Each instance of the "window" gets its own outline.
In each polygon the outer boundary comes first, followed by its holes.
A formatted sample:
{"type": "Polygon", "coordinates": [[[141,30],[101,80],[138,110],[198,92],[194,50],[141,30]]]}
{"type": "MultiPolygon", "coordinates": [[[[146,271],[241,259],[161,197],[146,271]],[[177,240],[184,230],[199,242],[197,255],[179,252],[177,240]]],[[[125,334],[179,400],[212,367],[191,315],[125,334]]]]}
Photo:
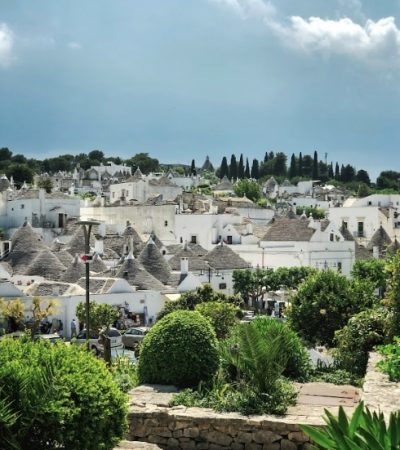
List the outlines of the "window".
{"type": "Polygon", "coordinates": [[[180,243],[183,243],[183,237],[180,237],[180,243]]]}
{"type": "Polygon", "coordinates": [[[227,237],[227,243],[231,245],[233,243],[233,239],[231,235],[230,235],[228,236],[227,237]]]}
{"type": "Polygon", "coordinates": [[[330,233],[330,241],[333,242],[334,240],[334,234],[332,233],[330,233]]]}
{"type": "Polygon", "coordinates": [[[191,243],[193,244],[197,244],[197,236],[193,235],[191,237],[191,243]]]}
{"type": "Polygon", "coordinates": [[[21,209],[24,209],[24,206],[26,205],[22,204],[21,205],[21,209]]]}
{"type": "Polygon", "coordinates": [[[223,290],[227,288],[227,287],[226,283],[220,283],[219,285],[219,289],[223,290]]]}
{"type": "Polygon", "coordinates": [[[164,222],[164,226],[167,227],[168,226],[168,222],[166,219],[164,222]]]}
{"type": "Polygon", "coordinates": [[[348,222],[344,221],[342,221],[342,227],[345,229],[349,228],[348,227],[348,222]]]}
{"type": "Polygon", "coordinates": [[[340,274],[342,271],[342,262],[338,262],[337,265],[337,270],[340,274]]]}
{"type": "Polygon", "coordinates": [[[364,235],[364,222],[358,222],[358,223],[357,229],[358,237],[363,237],[364,235]]]}
{"type": "Polygon", "coordinates": [[[166,255],[166,250],[162,250],[162,255],[166,255]]]}

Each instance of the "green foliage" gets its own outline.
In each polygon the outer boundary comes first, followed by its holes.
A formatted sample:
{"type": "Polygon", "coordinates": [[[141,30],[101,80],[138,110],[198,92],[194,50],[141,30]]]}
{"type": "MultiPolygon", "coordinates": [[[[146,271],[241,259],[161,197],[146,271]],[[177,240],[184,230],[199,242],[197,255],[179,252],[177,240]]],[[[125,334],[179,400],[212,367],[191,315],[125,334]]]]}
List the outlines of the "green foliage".
{"type": "Polygon", "coordinates": [[[40,188],[45,189],[46,192],[49,193],[52,191],[53,187],[53,183],[51,179],[47,177],[43,178],[42,178],[37,182],[37,186],[40,188]]]}
{"type": "Polygon", "coordinates": [[[248,179],[244,179],[237,182],[234,186],[234,191],[237,196],[240,197],[246,196],[249,199],[256,202],[260,199],[261,195],[261,189],[259,183],[248,179]]]}
{"type": "Polygon", "coordinates": [[[384,359],[378,363],[378,367],[385,373],[389,375],[389,379],[396,382],[400,381],[400,337],[395,337],[393,343],[378,347],[378,351],[383,355],[384,355],[384,359]]]}
{"type": "MultiPolygon", "coordinates": [[[[119,313],[117,309],[107,304],[99,304],[91,300],[90,305],[90,325],[91,331],[96,332],[100,331],[103,327],[107,328],[111,326],[119,317],[119,313]]],[[[86,323],[86,312],[85,301],[78,304],[76,311],[76,315],[81,323],[86,323]]]]}
{"type": "Polygon", "coordinates": [[[270,393],[265,393],[261,394],[250,385],[244,382],[232,383],[227,383],[222,374],[218,374],[215,378],[210,386],[202,384],[197,390],[191,389],[186,389],[175,395],[170,403],[171,406],[183,405],[189,407],[195,407],[210,408],[220,412],[238,412],[244,415],[263,414],[276,414],[281,415],[285,413],[288,407],[294,404],[297,394],[292,384],[283,378],[276,380],[275,389],[270,393]]]}
{"type": "Polygon", "coordinates": [[[12,175],[17,186],[21,186],[25,182],[31,184],[33,181],[34,171],[25,163],[11,163],[6,170],[6,174],[9,179],[12,175]]]}
{"type": "Polygon", "coordinates": [[[392,335],[400,335],[400,252],[399,252],[391,258],[386,265],[386,270],[388,274],[388,288],[386,298],[388,305],[392,313],[392,335]]]}
{"type": "Polygon", "coordinates": [[[368,360],[368,354],[375,346],[383,343],[387,340],[389,324],[389,316],[387,312],[381,309],[376,308],[363,311],[350,318],[347,324],[343,329],[336,331],[335,335],[336,349],[334,353],[335,360],[339,366],[347,371],[359,376],[364,376],[368,360]]]}
{"type": "Polygon", "coordinates": [[[348,418],[342,406],[340,406],[337,418],[326,409],[324,419],[327,425],[324,429],[303,425],[301,427],[302,431],[306,433],[318,447],[315,448],[334,450],[391,450],[399,448],[400,444],[400,412],[391,413],[387,426],[383,413],[370,412],[368,408],[364,408],[364,404],[362,401],[354,412],[351,419],[348,418]]]}
{"type": "Polygon", "coordinates": [[[130,158],[125,161],[128,166],[132,167],[132,170],[135,171],[139,167],[142,173],[147,174],[151,172],[159,171],[159,163],[158,159],[151,158],[148,153],[139,153],[134,156],[130,158]]]}
{"type": "Polygon", "coordinates": [[[375,288],[380,288],[384,290],[386,287],[387,282],[388,274],[385,269],[386,261],[379,259],[369,259],[367,260],[356,260],[353,266],[351,274],[353,278],[360,280],[368,280],[373,283],[375,288]]]}
{"type": "Polygon", "coordinates": [[[127,357],[119,356],[113,360],[111,365],[110,370],[114,380],[119,387],[122,392],[127,392],[133,388],[139,385],[138,377],[137,372],[137,365],[132,363],[127,357]]]}
{"type": "Polygon", "coordinates": [[[399,190],[399,186],[400,172],[389,170],[391,171],[382,171],[378,177],[376,183],[377,187],[380,189],[391,189],[397,191],[399,190]]]}
{"type": "Polygon", "coordinates": [[[296,214],[301,216],[304,212],[308,218],[311,214],[314,219],[319,220],[324,219],[325,217],[325,212],[324,210],[320,208],[313,207],[307,206],[309,207],[297,207],[296,210],[296,214]]]}
{"type": "Polygon", "coordinates": [[[222,339],[226,337],[232,327],[235,323],[239,310],[235,305],[229,303],[218,301],[211,302],[204,302],[196,305],[195,310],[197,311],[209,320],[215,332],[218,339],[222,339]]]}
{"type": "Polygon", "coordinates": [[[184,387],[197,385],[201,380],[210,380],[218,368],[218,356],[216,336],[209,321],[196,311],[175,311],[157,322],[150,330],[143,340],[138,367],[138,374],[140,383],[149,383],[172,384],[184,387]]]}
{"type": "Polygon", "coordinates": [[[353,315],[366,308],[371,307],[376,299],[374,295],[374,288],[372,282],[356,280],[350,281],[345,277],[331,270],[317,272],[311,275],[299,286],[298,290],[291,298],[291,307],[288,312],[291,326],[307,342],[313,344],[317,343],[332,346],[335,331],[344,327],[353,315]]]}
{"type": "Polygon", "coordinates": [[[34,450],[52,450],[56,448],[91,450],[111,450],[123,436],[126,426],[127,399],[114,382],[104,363],[77,346],[51,345],[39,341],[35,343],[28,341],[5,339],[0,342],[0,385],[8,388],[0,390],[0,411],[6,405],[7,433],[12,437],[15,448],[34,450]]]}
{"type": "Polygon", "coordinates": [[[345,370],[334,367],[318,367],[312,371],[308,381],[311,382],[318,382],[331,383],[337,385],[352,385],[360,387],[362,386],[362,379],[351,373],[345,370]]]}
{"type": "Polygon", "coordinates": [[[178,300],[166,303],[158,315],[158,320],[159,320],[171,312],[179,310],[194,310],[197,304],[208,302],[223,302],[230,303],[238,307],[240,307],[242,303],[241,299],[236,296],[229,296],[219,291],[214,291],[210,285],[208,284],[198,288],[194,291],[188,291],[182,294],[178,300]]]}

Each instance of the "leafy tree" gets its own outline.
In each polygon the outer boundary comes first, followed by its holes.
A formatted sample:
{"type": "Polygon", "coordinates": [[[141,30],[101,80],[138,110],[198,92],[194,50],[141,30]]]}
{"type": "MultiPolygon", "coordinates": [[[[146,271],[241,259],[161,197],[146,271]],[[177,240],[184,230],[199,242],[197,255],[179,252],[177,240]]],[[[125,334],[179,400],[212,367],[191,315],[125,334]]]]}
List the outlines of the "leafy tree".
{"type": "Polygon", "coordinates": [[[224,156],[222,159],[221,165],[219,169],[219,176],[221,179],[225,177],[225,176],[229,178],[229,169],[227,161],[227,158],[224,156]]]}
{"type": "Polygon", "coordinates": [[[245,302],[249,305],[250,299],[253,306],[254,304],[258,310],[261,306],[260,303],[263,299],[267,289],[272,290],[274,289],[270,287],[270,281],[273,275],[273,270],[269,268],[263,269],[258,268],[254,270],[247,269],[245,270],[234,270],[233,274],[234,292],[241,295],[245,302]]]}
{"type": "Polygon", "coordinates": [[[182,387],[195,386],[201,381],[210,381],[218,368],[219,361],[216,336],[209,321],[199,313],[195,311],[175,311],[156,322],[145,337],[141,346],[140,357],[138,365],[138,374],[140,383],[148,383],[171,384],[182,387]]]}
{"type": "Polygon", "coordinates": [[[318,160],[318,156],[317,151],[314,151],[313,163],[312,174],[312,178],[315,180],[319,178],[319,171],[318,160]]]}
{"type": "Polygon", "coordinates": [[[362,182],[362,183],[359,184],[357,192],[357,196],[360,197],[360,198],[365,197],[371,194],[371,190],[369,189],[368,185],[362,182]]]}
{"type": "Polygon", "coordinates": [[[302,152],[299,153],[298,170],[298,174],[301,178],[303,175],[303,161],[302,152]]]}
{"type": "Polygon", "coordinates": [[[244,172],[245,170],[244,165],[243,154],[241,154],[240,157],[238,167],[238,177],[239,179],[243,179],[244,177],[244,172]]]}
{"type": "Polygon", "coordinates": [[[355,171],[354,167],[349,164],[345,165],[347,166],[342,166],[340,178],[341,178],[341,181],[346,182],[350,182],[354,180],[355,178],[355,171]]]}
{"type": "Polygon", "coordinates": [[[336,162],[335,169],[335,174],[334,176],[336,180],[339,180],[340,178],[340,171],[338,162],[336,162]]]}
{"type": "Polygon", "coordinates": [[[229,296],[219,291],[214,291],[210,284],[206,284],[193,291],[188,291],[182,294],[180,298],[175,301],[167,302],[156,318],[159,320],[170,313],[177,310],[194,310],[197,305],[206,302],[222,302],[231,303],[238,307],[240,307],[242,303],[241,299],[236,296],[229,296]]]}
{"type": "Polygon", "coordinates": [[[0,316],[1,316],[8,320],[11,332],[14,332],[18,330],[22,327],[25,315],[25,306],[21,299],[17,298],[17,299],[10,300],[0,299],[0,316]]]}
{"type": "Polygon", "coordinates": [[[234,191],[237,196],[241,197],[245,196],[251,200],[255,202],[261,197],[261,192],[260,185],[255,181],[245,179],[237,182],[234,186],[234,191]]]}
{"type": "MultiPolygon", "coordinates": [[[[119,315],[117,309],[107,304],[101,304],[91,301],[90,304],[90,327],[91,331],[98,333],[102,328],[108,328],[118,319],[119,315]]],[[[85,303],[81,301],[78,305],[76,309],[76,315],[81,323],[86,323],[86,312],[85,303]]]]}
{"type": "Polygon", "coordinates": [[[350,319],[345,327],[335,332],[335,340],[336,348],[334,356],[336,361],[341,367],[349,372],[361,377],[364,376],[368,361],[368,354],[377,345],[382,344],[388,341],[390,320],[388,312],[378,308],[368,309],[357,314],[350,319]]]}
{"type": "Polygon", "coordinates": [[[309,155],[303,155],[302,172],[302,176],[309,178],[312,178],[313,160],[313,158],[309,155]]]}
{"type": "Polygon", "coordinates": [[[0,148],[0,161],[10,161],[12,157],[12,151],[11,151],[6,147],[2,147],[4,148],[0,148]]]}
{"type": "MultiPolygon", "coordinates": [[[[26,339],[2,339],[0,343],[0,386],[7,388],[0,388],[0,411],[7,404],[8,413],[15,419],[8,423],[7,433],[13,445],[0,447],[6,449],[53,450],[57,449],[112,450],[123,436],[126,430],[127,398],[119,389],[103,362],[86,352],[79,346],[59,344],[54,346],[42,341],[32,342],[26,339]]],[[[4,431],[0,425],[0,438],[4,431]]]]}
{"type": "Polygon", "coordinates": [[[230,303],[218,301],[211,302],[204,302],[196,305],[195,310],[209,320],[215,332],[218,339],[224,339],[228,334],[230,330],[236,322],[236,318],[240,310],[234,305],[230,303]]]}
{"type": "Polygon", "coordinates": [[[269,157],[268,156],[268,152],[265,152],[264,158],[263,162],[266,163],[268,162],[269,157]]]}
{"type": "Polygon", "coordinates": [[[308,218],[311,214],[314,219],[320,220],[325,218],[325,211],[322,209],[314,207],[296,207],[296,214],[301,216],[304,212],[308,218]]]}
{"type": "Polygon", "coordinates": [[[288,173],[289,178],[292,179],[297,176],[297,168],[296,159],[294,154],[292,154],[291,158],[290,165],[288,173]]]}
{"type": "Polygon", "coordinates": [[[370,178],[368,172],[362,169],[360,171],[359,169],[356,175],[356,181],[363,183],[368,186],[370,186],[370,178]]]}
{"type": "Polygon", "coordinates": [[[382,171],[378,177],[376,183],[377,187],[380,189],[394,189],[398,191],[399,190],[400,176],[400,172],[389,170],[391,171],[382,171]]]}
{"type": "Polygon", "coordinates": [[[37,186],[40,188],[45,189],[46,192],[49,193],[52,191],[53,187],[53,183],[51,179],[52,178],[44,177],[46,178],[42,178],[38,181],[37,186]]]}
{"type": "Polygon", "coordinates": [[[6,168],[6,174],[9,179],[12,175],[17,186],[21,186],[25,182],[31,184],[33,181],[34,172],[28,165],[21,163],[17,163],[13,162],[6,168]]]}
{"type": "Polygon", "coordinates": [[[370,281],[373,285],[375,289],[379,289],[382,295],[385,290],[387,285],[388,279],[388,273],[386,270],[386,262],[381,259],[369,259],[367,260],[358,260],[354,263],[351,274],[354,279],[361,281],[366,280],[370,281]]]}
{"type": "Polygon", "coordinates": [[[331,162],[328,169],[328,179],[332,179],[334,178],[333,163],[331,162]]]}
{"type": "Polygon", "coordinates": [[[259,176],[259,163],[257,159],[253,159],[251,171],[251,178],[254,179],[258,180],[259,176]]]}
{"type": "MultiPolygon", "coordinates": [[[[88,156],[89,160],[98,162],[100,163],[104,161],[104,154],[102,151],[98,150],[94,150],[90,152],[89,152],[88,156]]],[[[92,164],[95,165],[97,164],[92,164]]]]}
{"type": "Polygon", "coordinates": [[[274,175],[279,176],[285,176],[287,171],[286,163],[287,159],[286,155],[282,152],[278,152],[275,157],[274,162],[274,175]]]}
{"type": "Polygon", "coordinates": [[[134,156],[130,158],[125,161],[128,166],[132,167],[132,170],[135,171],[139,167],[143,174],[147,174],[151,172],[159,171],[159,163],[158,159],[151,158],[148,153],[139,153],[134,156]]]}
{"type": "Polygon", "coordinates": [[[58,306],[58,302],[54,299],[46,300],[42,299],[39,297],[33,297],[32,302],[32,315],[33,319],[32,336],[32,340],[37,332],[38,333],[41,321],[46,318],[55,314],[57,310],[58,306]]]}
{"type": "Polygon", "coordinates": [[[289,320],[294,330],[309,343],[318,344],[332,345],[335,331],[344,327],[347,323],[349,318],[363,309],[371,307],[376,300],[374,294],[374,287],[371,282],[355,280],[350,281],[345,277],[331,270],[324,270],[309,276],[299,287],[297,292],[291,298],[291,307],[289,311],[289,320]]]}
{"type": "Polygon", "coordinates": [[[12,156],[12,161],[13,163],[22,164],[26,164],[27,160],[27,159],[24,155],[20,154],[15,154],[17,155],[12,156]]]}
{"type": "Polygon", "coordinates": [[[234,180],[236,180],[238,177],[238,169],[236,157],[233,153],[231,156],[231,157],[229,169],[230,178],[234,180]]]}

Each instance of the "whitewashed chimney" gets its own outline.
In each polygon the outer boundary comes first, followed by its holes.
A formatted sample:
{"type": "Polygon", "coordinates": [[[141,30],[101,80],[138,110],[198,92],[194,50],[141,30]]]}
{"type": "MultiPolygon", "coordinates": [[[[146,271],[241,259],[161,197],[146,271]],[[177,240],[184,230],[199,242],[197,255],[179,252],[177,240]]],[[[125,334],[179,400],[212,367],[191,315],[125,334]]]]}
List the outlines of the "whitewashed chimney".
{"type": "Polygon", "coordinates": [[[187,275],[189,271],[189,262],[187,257],[182,257],[180,260],[181,274],[183,275],[187,275]]]}

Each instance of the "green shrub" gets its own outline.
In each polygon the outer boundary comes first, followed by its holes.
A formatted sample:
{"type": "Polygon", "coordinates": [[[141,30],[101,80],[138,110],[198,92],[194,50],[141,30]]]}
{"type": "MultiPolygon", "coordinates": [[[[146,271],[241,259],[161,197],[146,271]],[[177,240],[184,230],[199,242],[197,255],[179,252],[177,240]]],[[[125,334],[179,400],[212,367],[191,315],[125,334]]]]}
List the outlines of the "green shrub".
{"type": "Polygon", "coordinates": [[[311,382],[321,382],[330,383],[338,385],[352,385],[361,387],[363,380],[352,373],[345,370],[334,367],[326,367],[324,368],[320,367],[312,370],[309,380],[311,382]]]}
{"type": "Polygon", "coordinates": [[[305,381],[309,375],[311,368],[310,358],[308,353],[297,334],[285,323],[279,320],[270,318],[263,316],[259,316],[251,322],[250,326],[255,327],[259,332],[263,340],[273,340],[275,337],[280,336],[281,342],[281,351],[286,355],[287,359],[283,374],[286,377],[293,379],[301,380],[305,381]]]}
{"type": "Polygon", "coordinates": [[[122,356],[118,356],[112,363],[110,368],[114,380],[121,390],[121,391],[126,392],[135,387],[139,384],[138,380],[137,371],[137,365],[132,363],[127,357],[122,356]]]}
{"type": "Polygon", "coordinates": [[[378,347],[378,351],[383,355],[384,355],[384,359],[378,363],[378,367],[385,373],[389,375],[389,379],[396,382],[400,381],[400,337],[395,337],[393,343],[378,347]]]}
{"type": "Polygon", "coordinates": [[[16,448],[35,450],[53,450],[57,448],[63,449],[102,450],[112,449],[123,436],[126,425],[127,399],[114,382],[104,363],[77,346],[51,345],[39,341],[34,343],[8,339],[0,341],[0,385],[7,388],[0,390],[0,407],[8,404],[8,413],[15,414],[8,426],[8,431],[16,448]]]}
{"type": "Polygon", "coordinates": [[[197,311],[209,320],[215,331],[217,338],[220,339],[224,338],[228,335],[229,331],[235,323],[236,319],[239,309],[234,305],[229,303],[218,301],[213,301],[211,302],[207,302],[196,305],[195,310],[197,311]]]}
{"type": "Polygon", "coordinates": [[[354,412],[350,421],[347,417],[341,405],[336,419],[328,410],[324,410],[326,415],[324,419],[327,425],[324,429],[303,425],[299,426],[312,440],[320,449],[339,450],[390,450],[400,448],[400,412],[391,413],[387,426],[383,413],[370,412],[368,408],[364,408],[363,402],[361,402],[354,412]]]}
{"type": "Polygon", "coordinates": [[[335,332],[345,326],[350,317],[364,309],[372,306],[376,300],[373,283],[368,281],[350,280],[331,270],[323,270],[310,275],[299,287],[297,293],[291,297],[291,306],[288,313],[291,326],[304,340],[311,344],[321,344],[331,346],[333,342],[335,332]]]}
{"type": "Polygon", "coordinates": [[[184,387],[197,385],[201,380],[210,380],[218,368],[219,362],[216,337],[211,325],[200,313],[192,311],[176,311],[169,314],[155,324],[143,340],[138,366],[138,374],[140,383],[149,383],[172,384],[184,387]]]}
{"type": "Polygon", "coordinates": [[[369,309],[361,312],[351,318],[343,329],[336,331],[335,335],[336,349],[334,353],[335,360],[339,366],[347,371],[360,376],[364,376],[368,361],[368,354],[376,345],[384,343],[387,339],[389,326],[390,326],[389,316],[387,312],[377,308],[375,309],[369,309]]]}

